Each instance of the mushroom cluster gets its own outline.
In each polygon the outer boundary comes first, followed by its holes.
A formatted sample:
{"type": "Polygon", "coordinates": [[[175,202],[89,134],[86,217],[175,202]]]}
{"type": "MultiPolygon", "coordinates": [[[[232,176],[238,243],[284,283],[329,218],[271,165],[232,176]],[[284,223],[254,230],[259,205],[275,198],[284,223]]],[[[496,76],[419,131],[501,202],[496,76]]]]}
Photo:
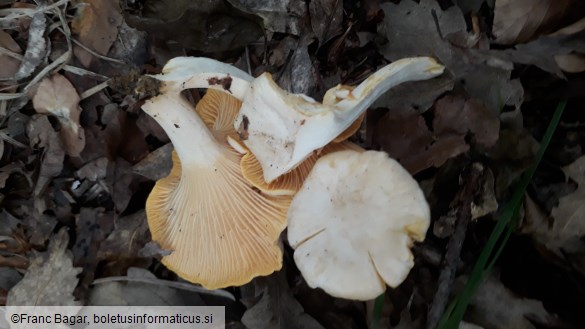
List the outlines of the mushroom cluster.
{"type": "Polygon", "coordinates": [[[441,74],[444,68],[429,57],[402,59],[382,68],[356,87],[339,85],[326,93],[322,104],[302,94],[290,94],[280,88],[267,72],[255,78],[236,68],[211,59],[180,57],[167,62],[161,74],[149,77],[158,81],[157,95],[146,100],[142,109],[161,125],[174,145],[173,168],[169,176],[158,181],[147,200],[146,211],[152,238],[171,253],[161,261],[182,278],[211,289],[245,284],[255,277],[271,274],[282,267],[281,233],[288,226],[288,240],[295,251],[294,258],[303,276],[311,287],[320,287],[333,296],[362,300],[371,299],[383,292],[387,284],[394,287],[402,282],[413,265],[413,257],[409,248],[412,242],[423,240],[430,221],[428,206],[415,180],[395,161],[382,152],[366,151],[345,140],[359,128],[365,111],[382,93],[403,82],[429,79],[441,74]],[[194,108],[180,93],[187,88],[208,88],[207,92],[194,108]]]}

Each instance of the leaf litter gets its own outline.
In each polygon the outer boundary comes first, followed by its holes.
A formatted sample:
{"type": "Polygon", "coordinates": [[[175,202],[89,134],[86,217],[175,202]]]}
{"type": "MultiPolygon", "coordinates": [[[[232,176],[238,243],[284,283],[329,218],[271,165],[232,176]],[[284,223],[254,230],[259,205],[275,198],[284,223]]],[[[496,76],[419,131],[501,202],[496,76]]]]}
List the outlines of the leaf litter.
{"type": "MultiPolygon", "coordinates": [[[[154,0],[135,2],[62,0],[50,3],[0,1],[0,222],[0,304],[23,304],[32,300],[75,305],[227,305],[229,322],[236,327],[265,328],[372,328],[373,304],[339,300],[307,287],[299,272],[289,261],[292,254],[283,240],[286,268],[245,286],[210,292],[183,281],[159,263],[161,258],[173,251],[162,249],[151,241],[143,205],[155,181],[169,174],[172,145],[163,130],[139,109],[142,101],[130,93],[136,87],[130,80],[118,79],[116,88],[109,88],[106,80],[122,76],[158,73],[166,61],[177,56],[206,56],[232,64],[256,76],[269,71],[282,88],[321,100],[325,91],[339,83],[355,85],[385,64],[409,56],[432,56],[447,67],[447,73],[436,79],[399,86],[378,99],[351,140],[368,149],[382,149],[401,162],[424,185],[433,215],[434,230],[415,249],[415,267],[404,285],[387,291],[380,323],[387,328],[415,328],[425,326],[440,272],[447,267],[463,279],[483,246],[494,220],[500,217],[497,209],[509,201],[511,190],[532,162],[554,102],[570,96],[567,113],[554,139],[558,149],[548,152],[525,202],[523,220],[510,241],[531,237],[530,246],[545,264],[555,264],[558,277],[572,277],[576,283],[566,303],[585,298],[585,247],[583,243],[584,139],[579,137],[585,118],[579,108],[583,101],[581,90],[585,59],[583,4],[574,0],[466,1],[405,0],[388,2],[368,0],[353,3],[345,1],[237,0],[205,2],[154,0]],[[460,255],[445,255],[444,247],[454,239],[461,204],[454,201],[464,169],[479,161],[485,168],[486,176],[469,201],[472,221],[466,227],[460,255]],[[440,262],[446,256],[459,260],[453,266],[440,262]],[[35,287],[45,282],[50,290],[40,291],[35,287]],[[66,280],[45,281],[55,275],[66,280]]],[[[585,320],[572,309],[560,313],[557,302],[540,296],[537,288],[522,290],[520,285],[491,274],[476,296],[461,328],[550,327],[582,328],[585,320]]],[[[546,286],[545,276],[534,272],[530,279],[546,286]]],[[[496,264],[506,274],[506,262],[496,264]]],[[[194,102],[199,99],[199,91],[192,91],[194,102]]]]}

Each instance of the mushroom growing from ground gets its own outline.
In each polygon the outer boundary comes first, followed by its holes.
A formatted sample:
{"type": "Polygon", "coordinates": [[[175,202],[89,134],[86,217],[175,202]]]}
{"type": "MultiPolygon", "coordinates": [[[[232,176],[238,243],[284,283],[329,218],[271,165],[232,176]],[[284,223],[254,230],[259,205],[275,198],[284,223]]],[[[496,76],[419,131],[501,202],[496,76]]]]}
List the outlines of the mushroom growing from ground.
{"type": "Polygon", "coordinates": [[[372,299],[384,292],[387,286],[396,287],[404,280],[414,264],[410,248],[414,241],[423,241],[430,222],[430,209],[418,184],[402,166],[383,152],[372,151],[360,152],[349,150],[329,154],[319,159],[291,204],[288,214],[288,241],[295,250],[294,257],[295,262],[310,287],[321,288],[332,296],[356,300],[367,300],[372,299]]]}
{"type": "Polygon", "coordinates": [[[217,69],[214,74],[202,73],[200,67],[183,59],[173,59],[164,67],[162,75],[153,77],[161,82],[160,94],[145,101],[142,109],[161,125],[174,145],[173,168],[169,176],[157,182],[147,201],[146,209],[149,226],[153,240],[172,253],[161,260],[164,264],[183,278],[211,289],[244,284],[256,276],[267,275],[282,267],[282,251],[278,239],[286,224],[286,212],[291,200],[291,196],[273,196],[262,194],[245,180],[239,167],[242,155],[229,145],[227,137],[235,134],[231,121],[225,121],[223,117],[208,115],[228,113],[241,104],[238,100],[226,94],[221,99],[216,98],[219,93],[210,92],[199,102],[197,111],[179,94],[184,88],[213,87],[222,91],[238,93],[241,86],[246,84],[245,75],[235,68],[229,69],[226,64],[213,66],[219,62],[208,60],[213,65],[203,70],[217,69]],[[226,85],[227,78],[235,80],[239,73],[238,84],[226,85]],[[213,107],[231,107],[221,111],[213,107]],[[197,113],[207,113],[202,119],[197,113]],[[213,79],[224,80],[223,85],[213,79]],[[177,63],[183,61],[184,67],[177,63]]]}
{"type": "Polygon", "coordinates": [[[327,145],[355,122],[378,97],[389,89],[403,82],[429,79],[442,74],[444,67],[431,58],[425,57],[419,57],[398,60],[377,71],[355,88],[341,85],[331,89],[325,94],[323,103],[318,103],[313,99],[304,95],[287,93],[276,84],[269,73],[262,74],[250,84],[248,92],[244,93],[243,104],[234,126],[243,138],[245,144],[256,157],[261,165],[265,181],[269,183],[291,170],[312,154],[312,152],[327,145]]]}

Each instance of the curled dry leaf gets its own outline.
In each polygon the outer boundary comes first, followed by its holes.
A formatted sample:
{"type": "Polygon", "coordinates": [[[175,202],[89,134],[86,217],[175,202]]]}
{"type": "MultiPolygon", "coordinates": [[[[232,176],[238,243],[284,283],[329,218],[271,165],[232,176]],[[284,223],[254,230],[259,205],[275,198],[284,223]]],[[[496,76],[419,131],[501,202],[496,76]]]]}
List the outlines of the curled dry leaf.
{"type": "MultiPolygon", "coordinates": [[[[112,45],[115,41],[118,34],[118,27],[122,24],[123,20],[118,0],[84,0],[77,13],[72,23],[72,31],[77,34],[80,42],[85,46],[102,55],[106,55],[112,45]]],[[[89,67],[93,58],[91,54],[78,47],[74,47],[74,52],[76,56],[85,67],[89,67]]]]}
{"type": "Polygon", "coordinates": [[[52,178],[60,174],[63,167],[63,163],[65,155],[62,143],[58,136],[45,116],[35,115],[31,120],[27,126],[27,134],[30,140],[30,146],[33,148],[43,148],[43,152],[41,158],[41,164],[33,196],[37,197],[42,194],[52,178]]]}
{"type": "MultiPolygon", "coordinates": [[[[571,73],[577,73],[585,71],[585,55],[583,51],[580,53],[575,53],[553,56],[557,64],[563,71],[571,73]]],[[[569,35],[577,33],[585,30],[585,16],[582,19],[566,27],[561,29],[550,35],[550,36],[565,35],[569,35]]]]}
{"type": "Polygon", "coordinates": [[[55,74],[42,80],[33,98],[33,106],[38,113],[50,114],[56,117],[59,121],[61,125],[61,137],[65,145],[68,156],[78,157],[85,146],[85,135],[84,130],[79,123],[80,112],[81,112],[79,105],[80,98],[72,84],[66,78],[59,74],[55,74]]]}
{"type": "Polygon", "coordinates": [[[14,78],[17,80],[23,79],[31,75],[33,72],[42,61],[46,53],[46,41],[44,35],[46,27],[46,18],[43,12],[39,12],[33,16],[29,27],[29,32],[26,51],[23,59],[17,72],[16,73],[14,78]]]}
{"type": "Polygon", "coordinates": [[[526,42],[535,37],[538,33],[548,29],[559,21],[567,12],[574,0],[496,0],[495,5],[494,22],[492,31],[496,38],[495,42],[499,44],[510,45],[526,42]]]}

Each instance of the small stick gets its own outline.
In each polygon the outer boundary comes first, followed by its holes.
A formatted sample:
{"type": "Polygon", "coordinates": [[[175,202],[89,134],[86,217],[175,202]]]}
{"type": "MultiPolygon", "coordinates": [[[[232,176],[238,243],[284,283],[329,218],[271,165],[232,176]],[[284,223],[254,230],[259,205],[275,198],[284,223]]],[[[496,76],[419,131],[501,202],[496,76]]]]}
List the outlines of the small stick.
{"type": "Polygon", "coordinates": [[[460,178],[460,183],[462,185],[454,199],[452,205],[457,209],[455,229],[448,243],[442,265],[442,269],[438,281],[438,287],[429,310],[427,320],[427,329],[436,329],[440,318],[445,310],[448,303],[458,264],[460,259],[460,255],[465,238],[468,225],[471,219],[471,205],[475,196],[481,189],[481,178],[485,168],[479,163],[475,163],[465,169],[460,178]]]}

